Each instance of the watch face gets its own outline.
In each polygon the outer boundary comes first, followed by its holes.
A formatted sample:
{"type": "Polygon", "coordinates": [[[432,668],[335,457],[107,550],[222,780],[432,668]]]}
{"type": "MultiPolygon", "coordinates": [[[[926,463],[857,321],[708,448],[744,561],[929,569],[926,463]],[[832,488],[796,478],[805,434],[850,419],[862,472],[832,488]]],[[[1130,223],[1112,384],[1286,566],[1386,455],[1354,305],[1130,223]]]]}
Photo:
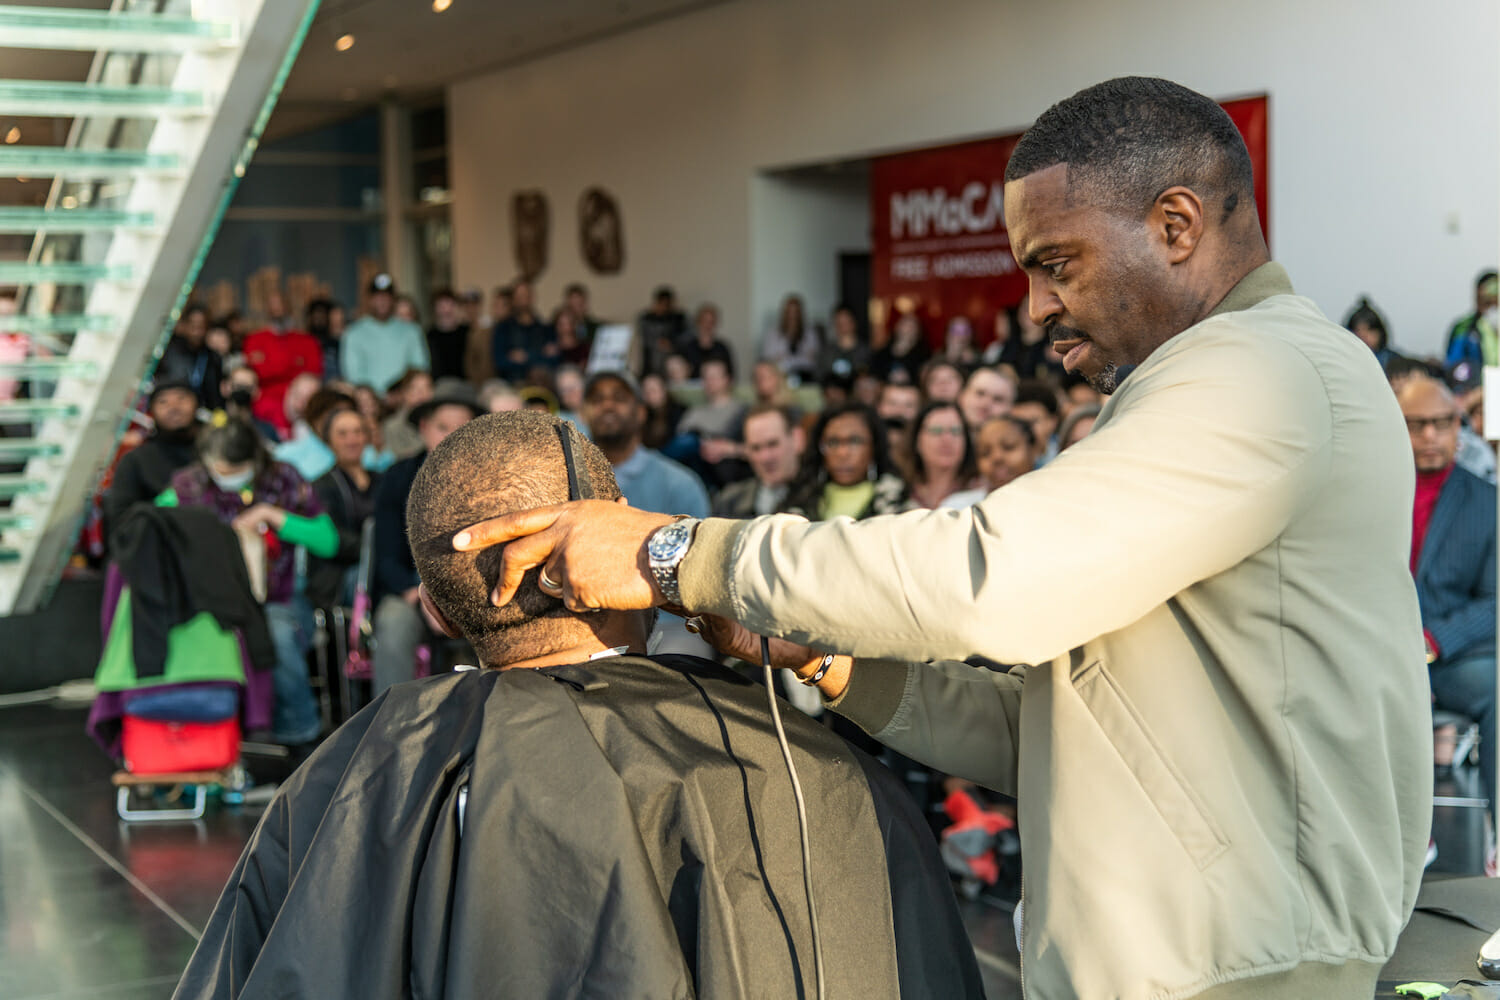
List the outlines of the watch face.
{"type": "Polygon", "coordinates": [[[683,545],[687,540],[689,535],[687,526],[679,522],[667,526],[653,535],[648,544],[648,557],[657,560],[663,560],[671,558],[683,545]]]}

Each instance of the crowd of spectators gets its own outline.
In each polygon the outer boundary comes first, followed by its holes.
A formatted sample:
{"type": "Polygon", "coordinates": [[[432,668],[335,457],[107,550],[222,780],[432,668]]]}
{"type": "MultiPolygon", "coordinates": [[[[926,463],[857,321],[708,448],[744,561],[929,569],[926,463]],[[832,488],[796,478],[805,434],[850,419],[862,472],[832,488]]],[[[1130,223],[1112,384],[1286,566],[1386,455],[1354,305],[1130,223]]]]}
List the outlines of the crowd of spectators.
{"type": "MultiPolygon", "coordinates": [[[[405,531],[406,496],[428,450],[476,414],[531,406],[572,420],[601,447],[632,504],[661,512],[738,517],[789,511],[813,519],[967,507],[1062,455],[1089,435],[1105,401],[1090,385],[1068,375],[1025,306],[1000,310],[983,337],[966,316],[927,326],[914,312],[893,317],[887,335],[869,329],[861,311],[841,304],[818,322],[798,295],[787,295],[746,370],[712,302],[685,313],[671,287],[659,287],[636,318],[629,368],[589,372],[589,353],[600,326],[583,285],[570,285],[555,308],[543,310],[527,280],[497,289],[486,310],[480,293],[439,290],[430,302],[431,324],[424,330],[415,304],[381,274],[369,286],[368,311],[346,325],[343,308],[324,299],[310,304],[300,327],[279,295],[270,296],[264,326],[244,334],[245,323],[215,322],[200,306],[186,308],[162,360],[147,412],[155,428],[140,447],[121,458],[102,508],[106,523],[132,502],[153,501],[166,490],[212,506],[240,528],[251,519],[269,534],[308,548],[310,558],[292,565],[277,547],[274,630],[289,660],[307,651],[308,607],[349,604],[363,585],[373,609],[376,690],[411,676],[435,637],[419,612],[415,570],[405,531]],[[216,429],[225,420],[249,430],[255,449],[236,437],[231,456],[216,429]],[[373,554],[365,580],[357,578],[365,524],[372,525],[373,554]],[[195,432],[193,408],[224,416],[195,432]]],[[[1421,361],[1398,352],[1380,310],[1366,298],[1351,310],[1344,325],[1368,345],[1406,405],[1444,411],[1410,417],[1418,469],[1446,468],[1443,450],[1421,449],[1428,434],[1452,435],[1451,463],[1465,470],[1465,501],[1489,502],[1489,570],[1461,595],[1447,578],[1422,585],[1424,616],[1443,594],[1429,631],[1438,697],[1494,732],[1493,450],[1482,441],[1482,366],[1500,361],[1494,271],[1476,281],[1474,309],[1452,326],[1442,357],[1421,361]],[[1454,631],[1454,607],[1485,620],[1454,631]]],[[[293,737],[307,731],[306,701],[285,692],[295,712],[293,737]]],[[[1431,507],[1447,480],[1427,475],[1419,502],[1431,507]]],[[[1430,546],[1428,561],[1475,550],[1467,543],[1430,546]]],[[[1435,573],[1413,553],[1412,571],[1435,573]]]]}

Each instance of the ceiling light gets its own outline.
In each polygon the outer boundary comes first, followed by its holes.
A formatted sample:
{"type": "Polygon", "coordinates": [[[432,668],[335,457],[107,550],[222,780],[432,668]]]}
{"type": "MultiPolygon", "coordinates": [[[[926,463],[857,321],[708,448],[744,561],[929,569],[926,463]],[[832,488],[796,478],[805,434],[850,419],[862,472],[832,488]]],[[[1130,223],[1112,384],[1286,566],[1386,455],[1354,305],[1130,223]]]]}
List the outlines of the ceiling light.
{"type": "Polygon", "coordinates": [[[432,8],[434,12],[439,13],[446,11],[451,5],[452,0],[432,0],[432,8]]]}
{"type": "Polygon", "coordinates": [[[17,143],[21,137],[21,133],[18,126],[13,126],[5,133],[5,143],[10,144],[17,143]]]}
{"type": "Polygon", "coordinates": [[[346,51],[352,48],[355,42],[355,37],[351,34],[343,34],[335,41],[335,49],[341,52],[346,51]]]}

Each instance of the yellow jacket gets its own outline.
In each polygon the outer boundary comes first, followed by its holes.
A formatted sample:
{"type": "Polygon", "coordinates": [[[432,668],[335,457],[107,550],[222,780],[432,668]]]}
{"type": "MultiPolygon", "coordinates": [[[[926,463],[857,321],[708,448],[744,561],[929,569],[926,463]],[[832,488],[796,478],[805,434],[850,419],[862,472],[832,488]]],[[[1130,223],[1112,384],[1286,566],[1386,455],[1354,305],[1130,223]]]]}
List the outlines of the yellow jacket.
{"type": "Polygon", "coordinates": [[[1367,998],[1415,903],[1431,815],[1430,717],[1419,613],[1408,565],[1414,480],[1411,452],[1398,407],[1371,352],[1293,291],[1281,266],[1268,263],[1245,277],[1210,316],[1159,347],[1110,398],[1089,438],[971,508],[812,524],[788,516],[702,524],[680,572],[685,606],[735,617],[751,628],[861,658],[836,709],[903,754],[1019,797],[1025,877],[1022,984],[1028,1000],[1270,997],[1367,998]],[[1002,675],[952,662],[975,656],[1028,665],[1002,675]]]}

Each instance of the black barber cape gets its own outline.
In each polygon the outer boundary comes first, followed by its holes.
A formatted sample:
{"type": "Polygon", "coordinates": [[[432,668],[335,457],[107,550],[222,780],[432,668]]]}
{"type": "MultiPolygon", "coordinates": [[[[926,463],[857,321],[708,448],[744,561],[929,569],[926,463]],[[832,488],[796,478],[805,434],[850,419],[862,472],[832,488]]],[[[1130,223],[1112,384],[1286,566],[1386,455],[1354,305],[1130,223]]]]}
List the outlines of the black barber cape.
{"type": "MultiPolygon", "coordinates": [[[[790,998],[814,996],[814,968],[793,795],[761,687],[704,659],[621,656],[572,667],[458,672],[395,686],[343,726],[282,787],[247,845],[174,996],[201,998],[790,998]]],[[[978,968],[931,834],[907,792],[877,764],[783,702],[783,718],[807,803],[817,907],[830,1000],[982,997],[978,968]]]]}

